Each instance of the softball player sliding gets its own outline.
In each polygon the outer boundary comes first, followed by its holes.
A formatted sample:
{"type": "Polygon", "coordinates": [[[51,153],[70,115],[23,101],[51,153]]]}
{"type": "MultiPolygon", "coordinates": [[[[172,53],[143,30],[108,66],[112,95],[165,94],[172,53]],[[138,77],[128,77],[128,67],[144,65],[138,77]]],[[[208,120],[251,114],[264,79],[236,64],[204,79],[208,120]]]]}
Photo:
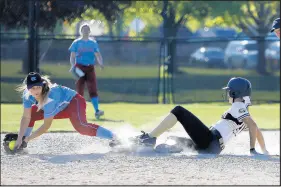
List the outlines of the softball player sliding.
{"type": "Polygon", "coordinates": [[[82,71],[82,75],[80,74],[78,79],[76,82],[76,91],[82,96],[84,96],[84,91],[85,83],[87,84],[88,92],[95,110],[95,114],[96,118],[98,118],[103,115],[105,111],[99,110],[99,105],[97,89],[97,84],[95,70],[95,57],[97,61],[101,68],[103,68],[103,62],[102,57],[99,50],[98,43],[94,40],[89,38],[90,30],[89,25],[85,24],[81,26],[80,31],[81,37],[75,40],[71,45],[69,49],[71,53],[70,57],[71,71],[73,72],[77,67],[82,71]]]}
{"type": "MultiPolygon", "coordinates": [[[[171,128],[179,121],[183,126],[185,130],[191,139],[181,138],[173,138],[182,145],[195,147],[197,150],[205,152],[219,154],[231,139],[239,134],[243,129],[249,129],[250,141],[250,154],[258,154],[255,149],[255,142],[257,140],[264,154],[268,154],[262,133],[257,126],[257,125],[248,112],[248,106],[251,105],[250,99],[251,93],[251,83],[246,79],[238,77],[239,78],[231,78],[226,88],[222,88],[226,90],[231,106],[222,116],[222,117],[213,127],[209,128],[202,123],[196,116],[186,109],[180,106],[176,106],[171,112],[152,132],[148,133],[143,132],[143,134],[132,139],[138,144],[142,144],[148,146],[154,146],[156,143],[156,138],[167,130],[171,128]]],[[[115,139],[109,144],[115,145],[114,142],[118,143],[115,139]]]]}
{"type": "MultiPolygon", "coordinates": [[[[76,131],[83,135],[94,136],[107,139],[112,139],[116,136],[112,132],[96,124],[88,123],[86,117],[86,101],[82,96],[72,89],[56,84],[52,84],[47,77],[41,77],[40,74],[32,72],[33,73],[29,73],[22,85],[17,90],[23,93],[23,103],[24,109],[21,121],[19,133],[16,136],[17,141],[15,146],[20,149],[25,148],[29,141],[40,136],[50,128],[54,119],[62,119],[69,118],[76,131]],[[41,120],[45,119],[43,125],[31,134],[35,121],[41,120]]],[[[7,134],[4,140],[6,149],[9,143],[8,139],[12,139],[15,134],[7,134]]]]}

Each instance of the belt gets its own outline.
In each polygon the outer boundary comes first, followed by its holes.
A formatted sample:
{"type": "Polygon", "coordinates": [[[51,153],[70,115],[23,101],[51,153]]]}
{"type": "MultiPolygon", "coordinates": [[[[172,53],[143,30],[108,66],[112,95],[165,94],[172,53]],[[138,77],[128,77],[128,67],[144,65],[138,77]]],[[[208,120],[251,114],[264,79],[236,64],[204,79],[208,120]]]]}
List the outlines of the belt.
{"type": "Polygon", "coordinates": [[[219,143],[222,150],[225,148],[224,142],[222,137],[219,131],[213,127],[211,127],[210,130],[214,136],[215,136],[219,143]]]}
{"type": "Polygon", "coordinates": [[[94,64],[83,64],[77,63],[77,65],[88,67],[90,66],[94,66],[94,64]]]}

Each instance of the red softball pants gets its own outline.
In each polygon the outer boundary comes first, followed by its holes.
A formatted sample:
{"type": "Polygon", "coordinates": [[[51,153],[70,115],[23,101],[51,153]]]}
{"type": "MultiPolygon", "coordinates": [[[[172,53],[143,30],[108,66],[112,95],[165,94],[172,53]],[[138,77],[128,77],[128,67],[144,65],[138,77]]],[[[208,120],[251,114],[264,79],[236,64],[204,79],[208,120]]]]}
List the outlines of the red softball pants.
{"type": "Polygon", "coordinates": [[[85,74],[86,75],[80,78],[76,81],[76,91],[82,96],[84,96],[84,92],[85,84],[86,83],[88,90],[90,98],[96,97],[98,96],[97,89],[97,83],[96,79],[95,68],[93,65],[85,66],[84,66],[80,64],[75,64],[75,66],[81,69],[85,74]]]}
{"type": "MultiPolygon", "coordinates": [[[[76,131],[83,135],[94,136],[96,136],[97,128],[98,130],[99,125],[88,123],[86,117],[86,102],[84,98],[81,95],[77,94],[70,102],[68,106],[65,109],[54,116],[54,119],[64,119],[69,118],[73,126],[76,131]]],[[[44,119],[44,114],[43,110],[41,110],[37,112],[38,107],[35,105],[32,106],[31,120],[29,124],[29,127],[33,127],[35,123],[35,121],[42,120],[44,119]]]]}

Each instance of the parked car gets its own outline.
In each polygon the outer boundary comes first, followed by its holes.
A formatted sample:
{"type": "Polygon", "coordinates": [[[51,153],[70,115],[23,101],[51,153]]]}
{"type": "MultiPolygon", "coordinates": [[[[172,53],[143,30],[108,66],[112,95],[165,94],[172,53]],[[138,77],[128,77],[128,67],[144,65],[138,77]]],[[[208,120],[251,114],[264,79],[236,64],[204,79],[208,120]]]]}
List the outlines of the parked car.
{"type": "Polygon", "coordinates": [[[227,68],[239,68],[252,69],[256,67],[258,62],[258,58],[257,57],[258,55],[257,42],[253,40],[245,40],[241,41],[233,41],[229,42],[227,46],[225,51],[224,62],[227,68]]]}
{"type": "Polygon", "coordinates": [[[280,42],[278,41],[274,41],[276,42],[271,43],[265,51],[265,56],[267,64],[268,64],[272,71],[279,71],[280,67],[280,42]]]}
{"type": "Polygon", "coordinates": [[[211,68],[215,67],[222,68],[224,67],[224,52],[221,48],[213,47],[202,47],[198,49],[193,53],[192,53],[190,58],[189,60],[189,64],[193,66],[202,66],[211,68]]]}

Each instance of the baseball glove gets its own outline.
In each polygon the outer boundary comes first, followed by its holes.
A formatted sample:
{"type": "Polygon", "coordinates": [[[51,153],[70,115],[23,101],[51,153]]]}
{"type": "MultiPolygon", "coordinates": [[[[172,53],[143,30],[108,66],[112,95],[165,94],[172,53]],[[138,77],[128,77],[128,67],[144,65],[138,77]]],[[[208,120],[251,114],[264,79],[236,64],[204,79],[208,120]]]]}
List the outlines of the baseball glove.
{"type": "MultiPolygon", "coordinates": [[[[9,134],[6,134],[3,140],[4,151],[5,149],[6,153],[10,154],[14,154],[15,153],[24,150],[22,149],[27,147],[27,143],[24,141],[23,141],[21,146],[18,149],[12,150],[9,148],[9,143],[14,140],[16,141],[18,137],[18,134],[11,133],[7,133],[9,134]]],[[[23,140],[25,137],[24,135],[23,140]]]]}
{"type": "Polygon", "coordinates": [[[84,76],[85,74],[80,68],[73,66],[74,67],[70,67],[72,68],[68,71],[71,72],[75,79],[78,79],[84,76]]]}

